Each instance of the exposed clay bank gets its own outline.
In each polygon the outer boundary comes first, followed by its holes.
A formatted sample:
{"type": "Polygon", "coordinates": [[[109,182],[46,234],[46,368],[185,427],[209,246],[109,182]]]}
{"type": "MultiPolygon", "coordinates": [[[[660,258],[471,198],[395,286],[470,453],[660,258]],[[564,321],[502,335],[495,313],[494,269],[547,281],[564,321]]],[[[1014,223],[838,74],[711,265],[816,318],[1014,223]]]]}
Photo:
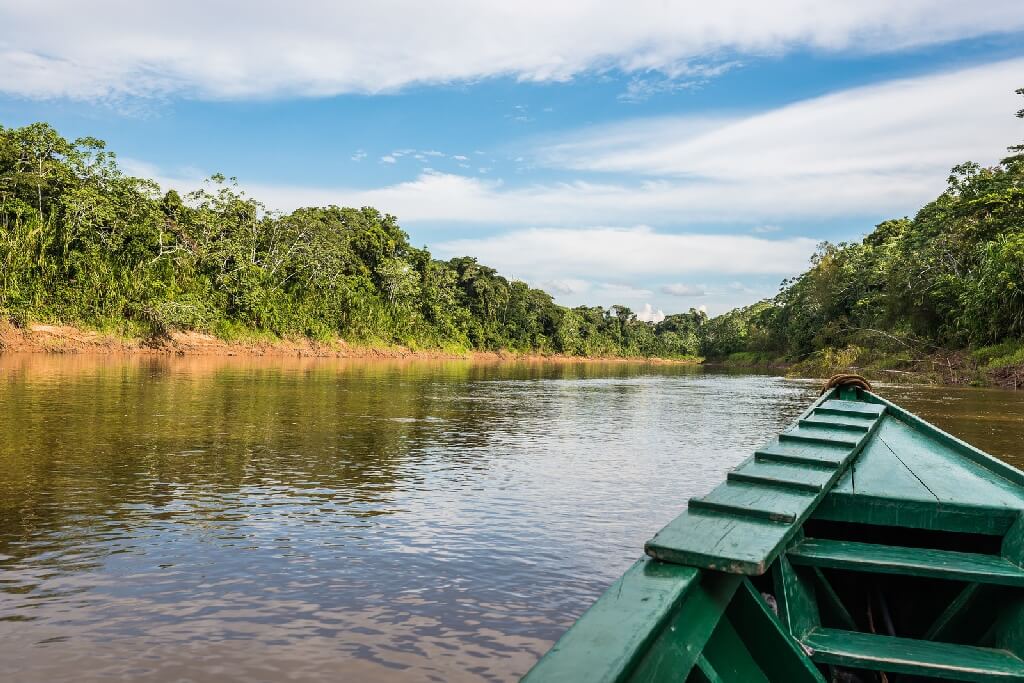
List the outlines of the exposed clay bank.
{"type": "Polygon", "coordinates": [[[412,349],[398,345],[372,346],[353,344],[340,340],[321,342],[306,338],[280,339],[225,340],[212,335],[196,332],[172,332],[167,337],[151,338],[133,338],[67,325],[32,323],[23,328],[10,325],[0,325],[0,353],[122,354],[299,357],[324,358],[452,360],[468,359],[482,361],[522,360],[526,361],[575,363],[592,362],[617,362],[692,365],[700,363],[699,359],[678,359],[611,357],[583,357],[554,354],[525,354],[508,351],[479,351],[457,352],[433,349],[412,349]]]}

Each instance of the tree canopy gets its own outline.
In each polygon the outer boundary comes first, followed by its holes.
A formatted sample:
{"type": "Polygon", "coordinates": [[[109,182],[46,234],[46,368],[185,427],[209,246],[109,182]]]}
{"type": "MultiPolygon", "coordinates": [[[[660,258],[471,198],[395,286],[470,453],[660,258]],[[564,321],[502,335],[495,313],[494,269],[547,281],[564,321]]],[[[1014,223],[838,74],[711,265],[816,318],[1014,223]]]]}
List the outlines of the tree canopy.
{"type": "Polygon", "coordinates": [[[249,332],[436,348],[627,356],[693,356],[699,353],[697,330],[707,316],[696,312],[674,316],[657,326],[640,320],[625,306],[563,308],[545,292],[506,277],[468,256],[440,262],[425,249],[413,246],[395,217],[372,208],[306,207],[287,214],[275,213],[241,191],[234,180],[215,174],[202,189],[183,196],[172,190],[163,194],[154,182],[124,175],[103,142],[89,137],[68,141],[43,122],[20,128],[0,128],[0,313],[17,322],[45,320],[121,329],[133,334],[160,335],[184,329],[231,337],[249,332]]]}

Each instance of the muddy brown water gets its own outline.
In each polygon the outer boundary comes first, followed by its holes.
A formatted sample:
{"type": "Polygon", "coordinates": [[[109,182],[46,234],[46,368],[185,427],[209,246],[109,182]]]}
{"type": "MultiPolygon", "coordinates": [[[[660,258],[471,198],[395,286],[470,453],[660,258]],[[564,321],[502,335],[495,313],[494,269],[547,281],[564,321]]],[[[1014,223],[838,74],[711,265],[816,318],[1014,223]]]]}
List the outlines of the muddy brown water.
{"type": "MultiPolygon", "coordinates": [[[[522,674],[578,614],[641,554],[643,541],[801,411],[816,395],[819,384],[765,375],[704,373],[700,367],[599,364],[344,361],[334,360],[0,355],[0,667],[4,681],[507,681],[522,674]]],[[[1024,466],[1024,392],[951,388],[880,387],[878,392],[996,456],[1024,466]]]]}

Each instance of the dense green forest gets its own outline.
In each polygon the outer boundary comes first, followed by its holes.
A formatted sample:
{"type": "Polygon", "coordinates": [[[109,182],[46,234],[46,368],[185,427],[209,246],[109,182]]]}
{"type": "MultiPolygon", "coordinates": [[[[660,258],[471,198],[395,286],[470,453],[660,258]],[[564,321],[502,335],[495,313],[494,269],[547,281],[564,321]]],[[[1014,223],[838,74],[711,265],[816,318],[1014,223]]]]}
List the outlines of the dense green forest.
{"type": "Polygon", "coordinates": [[[942,359],[952,368],[951,351],[994,369],[1024,367],[1024,144],[1010,147],[1010,155],[992,168],[968,162],[953,168],[946,191],[912,217],[884,221],[859,243],[820,244],[807,272],[783,283],[776,297],[711,319],[698,310],[672,315],[656,325],[642,321],[624,306],[568,308],[555,304],[549,294],[503,276],[469,256],[440,261],[411,244],[394,217],[370,208],[303,208],[288,214],[273,213],[221,175],[212,177],[205,188],[184,196],[122,173],[102,142],[91,137],[68,141],[44,123],[13,129],[0,127],[0,315],[21,326],[32,320],[74,323],[139,336],[162,336],[177,330],[206,331],[228,339],[264,335],[464,351],[477,349],[593,356],[703,357],[734,362],[799,362],[806,371],[823,373],[846,366],[899,370],[942,359]]]}
{"type": "Polygon", "coordinates": [[[671,316],[656,326],[639,320],[624,306],[568,308],[554,304],[551,296],[520,281],[510,281],[469,256],[442,262],[411,244],[394,217],[370,208],[303,208],[288,214],[273,213],[221,175],[212,177],[205,188],[182,197],[172,190],[163,194],[154,182],[124,175],[103,142],[89,137],[68,141],[44,123],[13,129],[0,127],[0,314],[18,326],[33,321],[52,321],[89,326],[135,336],[162,336],[177,330],[207,331],[232,340],[254,335],[346,340],[367,345],[390,344],[450,350],[500,350],[594,356],[696,356],[700,353],[697,332],[706,317],[701,311],[671,316]]]}
{"type": "MultiPolygon", "coordinates": [[[[953,167],[946,190],[912,217],[882,221],[860,243],[820,244],[807,272],[783,283],[778,296],[710,320],[700,334],[702,355],[744,362],[771,359],[802,362],[806,370],[820,374],[850,366],[872,369],[925,369],[928,364],[962,365],[965,359],[990,370],[1012,369],[1015,379],[1024,365],[1024,144],[1009,147],[1010,155],[995,166],[986,168],[970,162],[953,167]]],[[[1024,119],[1024,108],[1015,115],[1024,119]]]]}

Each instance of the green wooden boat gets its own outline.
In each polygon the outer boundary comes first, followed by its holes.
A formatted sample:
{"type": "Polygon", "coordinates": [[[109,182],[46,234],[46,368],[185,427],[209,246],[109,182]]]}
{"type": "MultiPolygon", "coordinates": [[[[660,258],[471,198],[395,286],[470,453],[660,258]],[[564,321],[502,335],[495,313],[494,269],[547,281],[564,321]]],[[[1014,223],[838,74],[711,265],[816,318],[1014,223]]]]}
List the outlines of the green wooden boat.
{"type": "Polygon", "coordinates": [[[686,510],[645,544],[646,557],[638,561],[575,623],[523,679],[529,683],[577,681],[799,682],[824,681],[1024,681],[1024,473],[945,433],[877,395],[859,378],[843,378],[834,384],[789,427],[730,473],[726,481],[707,495],[690,500],[686,510]]]}

